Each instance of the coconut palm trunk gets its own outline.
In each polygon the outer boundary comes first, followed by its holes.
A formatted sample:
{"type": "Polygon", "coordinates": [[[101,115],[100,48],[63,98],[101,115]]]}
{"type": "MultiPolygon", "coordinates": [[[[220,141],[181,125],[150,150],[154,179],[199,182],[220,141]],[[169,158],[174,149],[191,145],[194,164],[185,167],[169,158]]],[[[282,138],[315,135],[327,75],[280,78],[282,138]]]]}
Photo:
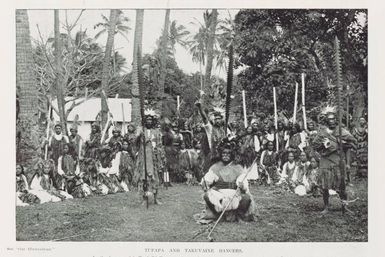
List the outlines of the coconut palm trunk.
{"type": "Polygon", "coordinates": [[[110,16],[108,29],[108,33],[105,51],[105,56],[104,56],[102,72],[102,80],[101,85],[102,89],[101,96],[101,109],[102,127],[106,126],[108,116],[107,93],[108,84],[109,78],[109,74],[111,58],[112,48],[114,43],[114,39],[115,29],[118,13],[118,10],[115,9],[110,11],[110,16]]]}
{"type": "Polygon", "coordinates": [[[217,23],[218,11],[215,9],[213,9],[211,14],[210,17],[210,21],[209,36],[207,44],[207,59],[205,75],[204,86],[204,91],[207,92],[211,82],[211,74],[213,63],[214,57],[214,53],[215,35],[217,23]]]}
{"type": "Polygon", "coordinates": [[[16,84],[19,103],[19,113],[17,121],[17,136],[16,161],[21,164],[27,166],[31,165],[38,158],[40,153],[40,149],[38,121],[38,93],[36,85],[37,82],[33,72],[33,53],[30,36],[28,14],[26,10],[16,10],[16,84]]]}
{"type": "Polygon", "coordinates": [[[161,57],[160,62],[161,60],[161,68],[159,86],[159,92],[161,97],[163,96],[165,88],[165,83],[167,67],[167,57],[168,39],[168,35],[170,20],[170,9],[167,9],[166,11],[163,31],[161,45],[161,57]]]}
{"type": "Polygon", "coordinates": [[[66,80],[65,82],[62,66],[63,65],[62,60],[62,43],[60,31],[59,10],[55,9],[54,12],[54,31],[55,53],[55,93],[57,100],[59,115],[61,125],[64,133],[68,134],[66,118],[65,111],[65,104],[64,91],[66,80]]]}
{"type": "Polygon", "coordinates": [[[135,125],[139,125],[141,123],[140,106],[139,90],[138,75],[138,62],[137,58],[138,58],[137,52],[138,46],[142,45],[144,10],[139,8],[136,12],[136,19],[134,39],[133,63],[132,80],[133,84],[132,85],[132,98],[131,102],[132,111],[131,118],[135,125]]]}

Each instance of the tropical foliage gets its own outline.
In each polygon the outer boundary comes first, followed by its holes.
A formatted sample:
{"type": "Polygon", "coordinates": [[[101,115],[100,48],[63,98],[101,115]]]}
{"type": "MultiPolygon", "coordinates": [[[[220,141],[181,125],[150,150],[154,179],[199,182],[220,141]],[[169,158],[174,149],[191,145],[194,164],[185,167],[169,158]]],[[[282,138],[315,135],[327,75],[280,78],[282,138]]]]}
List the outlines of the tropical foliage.
{"type": "Polygon", "coordinates": [[[362,114],[365,103],[361,100],[366,99],[367,87],[367,26],[365,10],[280,10],[241,10],[235,18],[236,32],[236,49],[240,58],[240,62],[247,67],[239,76],[239,83],[250,93],[248,99],[252,109],[272,113],[273,109],[272,96],[272,86],[277,87],[278,101],[278,108],[293,111],[294,89],[295,82],[301,83],[300,74],[306,73],[306,103],[308,109],[315,108],[329,101],[335,101],[331,98],[335,89],[331,86],[336,84],[334,61],[334,39],[336,35],[341,41],[345,92],[344,96],[351,94],[362,102],[353,105],[357,114],[362,114]],[[350,85],[350,91],[346,90],[346,85],[350,85]]]}
{"type": "MultiPolygon", "coordinates": [[[[89,37],[85,30],[81,30],[76,32],[72,38],[71,34],[71,30],[66,30],[67,33],[61,33],[60,39],[62,43],[61,59],[63,78],[65,80],[63,84],[63,93],[66,98],[65,102],[71,101],[74,105],[66,110],[66,117],[77,104],[72,100],[85,97],[90,97],[99,95],[101,91],[102,73],[104,53],[103,47],[93,38],[89,37]]],[[[47,100],[50,102],[56,98],[55,84],[56,76],[54,64],[54,50],[55,52],[54,38],[49,38],[45,40],[41,36],[38,40],[34,40],[33,52],[34,64],[34,69],[36,76],[38,89],[40,94],[39,101],[39,109],[42,113],[46,113],[48,109],[47,100]]],[[[120,90],[121,85],[127,80],[127,76],[121,74],[126,63],[125,59],[117,52],[115,52],[108,68],[109,77],[107,82],[106,93],[109,96],[115,96],[120,90]]],[[[54,111],[59,112],[55,107],[54,111]]]]}

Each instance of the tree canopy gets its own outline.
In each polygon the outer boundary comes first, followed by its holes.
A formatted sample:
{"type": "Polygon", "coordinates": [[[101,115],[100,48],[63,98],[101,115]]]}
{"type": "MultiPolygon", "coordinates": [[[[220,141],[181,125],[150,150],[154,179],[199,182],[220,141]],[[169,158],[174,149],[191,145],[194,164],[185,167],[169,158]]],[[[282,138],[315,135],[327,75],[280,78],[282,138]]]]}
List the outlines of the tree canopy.
{"type": "Polygon", "coordinates": [[[239,75],[239,82],[242,87],[253,94],[249,94],[248,102],[253,110],[258,110],[273,114],[272,87],[277,87],[278,101],[278,108],[292,112],[293,108],[295,82],[300,83],[300,73],[306,73],[306,102],[309,110],[328,102],[328,91],[336,82],[336,74],[334,66],[334,37],[337,36],[341,42],[341,48],[345,86],[349,85],[351,90],[344,94],[359,95],[358,99],[365,99],[367,91],[367,26],[365,10],[301,9],[289,10],[281,9],[257,10],[242,10],[235,16],[235,27],[236,31],[235,50],[239,55],[240,63],[246,67],[239,75]]]}

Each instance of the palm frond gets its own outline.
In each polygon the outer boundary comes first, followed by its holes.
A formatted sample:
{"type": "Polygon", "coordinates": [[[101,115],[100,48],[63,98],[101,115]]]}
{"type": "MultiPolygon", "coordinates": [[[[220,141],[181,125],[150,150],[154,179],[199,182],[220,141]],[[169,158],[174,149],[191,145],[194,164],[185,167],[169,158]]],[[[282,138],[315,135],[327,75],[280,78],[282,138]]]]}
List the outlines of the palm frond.
{"type": "Polygon", "coordinates": [[[100,31],[95,35],[95,39],[97,39],[103,34],[107,32],[107,31],[106,27],[105,29],[103,29],[100,31]]]}

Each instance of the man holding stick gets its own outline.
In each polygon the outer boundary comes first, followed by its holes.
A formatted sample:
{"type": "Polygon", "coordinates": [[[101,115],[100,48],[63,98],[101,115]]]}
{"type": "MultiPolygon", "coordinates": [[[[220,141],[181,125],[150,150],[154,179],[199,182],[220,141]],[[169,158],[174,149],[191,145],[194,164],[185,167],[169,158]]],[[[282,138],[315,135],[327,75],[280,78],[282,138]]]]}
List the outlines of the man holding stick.
{"type": "Polygon", "coordinates": [[[209,147],[210,151],[208,156],[206,156],[203,165],[203,172],[207,172],[209,168],[218,157],[220,157],[217,151],[217,147],[221,139],[225,137],[226,135],[225,129],[223,127],[223,115],[219,110],[215,110],[211,114],[212,122],[203,110],[200,100],[194,104],[197,106],[197,107],[203,121],[203,127],[206,133],[209,147]]]}
{"type": "Polygon", "coordinates": [[[157,158],[157,148],[162,147],[159,143],[157,139],[159,132],[155,126],[157,115],[153,110],[145,110],[145,117],[144,128],[138,130],[139,136],[138,134],[137,140],[143,143],[139,144],[138,155],[136,161],[136,166],[134,176],[134,181],[138,186],[139,189],[141,189],[143,184],[147,183],[148,187],[148,192],[145,191],[146,194],[152,194],[154,198],[154,204],[159,204],[157,197],[159,182],[159,174],[158,174],[161,164],[161,160],[157,158]]]}
{"type": "MultiPolygon", "coordinates": [[[[345,191],[345,171],[350,169],[350,149],[354,147],[356,140],[345,128],[339,128],[336,117],[335,110],[334,108],[327,108],[324,111],[327,123],[327,127],[322,127],[313,140],[313,148],[322,155],[319,165],[319,182],[323,192],[324,209],[321,214],[328,214],[329,206],[329,189],[336,190],[342,201],[347,201],[347,195],[345,191]],[[342,160],[338,151],[339,145],[341,139],[343,150],[342,160]]],[[[345,208],[343,204],[343,212],[345,208]]]]}
{"type": "Polygon", "coordinates": [[[235,143],[225,138],[218,146],[218,151],[220,154],[221,160],[213,164],[202,179],[201,184],[205,191],[204,198],[206,205],[206,212],[202,220],[209,220],[218,219],[222,214],[225,221],[235,221],[239,219],[246,221],[250,221],[254,220],[254,202],[248,186],[247,175],[241,165],[236,164],[233,162],[235,152],[234,151],[235,143]]]}
{"type": "Polygon", "coordinates": [[[78,130],[77,125],[74,124],[70,129],[70,133],[69,140],[72,145],[73,148],[77,158],[80,159],[81,159],[83,155],[82,151],[83,141],[82,137],[78,134],[78,130]]]}

